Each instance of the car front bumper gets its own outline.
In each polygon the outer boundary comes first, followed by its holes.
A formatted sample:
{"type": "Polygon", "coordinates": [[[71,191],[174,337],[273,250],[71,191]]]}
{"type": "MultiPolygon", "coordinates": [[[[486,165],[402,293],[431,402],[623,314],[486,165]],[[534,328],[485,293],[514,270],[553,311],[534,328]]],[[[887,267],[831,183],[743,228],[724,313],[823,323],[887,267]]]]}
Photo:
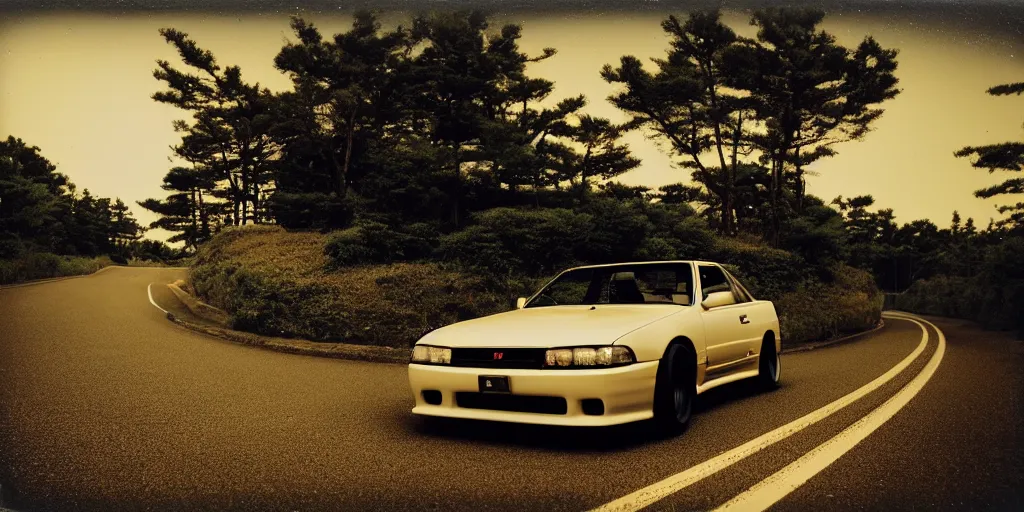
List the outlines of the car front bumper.
{"type": "Polygon", "coordinates": [[[415,399],[413,413],[421,415],[509,422],[569,426],[605,426],[650,419],[653,415],[653,399],[658,360],[613,368],[586,370],[537,370],[470,368],[415,364],[408,365],[410,383],[415,399]],[[480,394],[479,376],[508,376],[511,394],[516,397],[557,397],[565,400],[565,414],[482,408],[479,403],[473,404],[466,400],[457,400],[457,393],[480,394]],[[582,403],[585,399],[600,399],[603,403],[603,414],[584,414],[582,403]],[[439,391],[441,396],[441,403],[437,405],[428,404],[423,391],[439,391]]]}

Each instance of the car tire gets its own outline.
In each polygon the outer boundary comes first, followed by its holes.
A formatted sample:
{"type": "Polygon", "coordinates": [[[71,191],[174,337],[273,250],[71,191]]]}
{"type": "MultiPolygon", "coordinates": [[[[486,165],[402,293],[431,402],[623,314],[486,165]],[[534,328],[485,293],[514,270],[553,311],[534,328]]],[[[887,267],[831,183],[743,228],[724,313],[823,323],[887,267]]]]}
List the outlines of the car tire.
{"type": "Polygon", "coordinates": [[[774,389],[778,387],[781,374],[781,359],[778,353],[774,339],[767,337],[762,342],[761,351],[759,355],[759,374],[758,379],[763,389],[774,389]]]}
{"type": "Polygon", "coordinates": [[[666,434],[677,434],[683,432],[689,423],[696,394],[696,376],[695,357],[690,348],[684,345],[675,344],[669,347],[659,364],[656,380],[654,399],[654,422],[659,431],[666,434]]]}

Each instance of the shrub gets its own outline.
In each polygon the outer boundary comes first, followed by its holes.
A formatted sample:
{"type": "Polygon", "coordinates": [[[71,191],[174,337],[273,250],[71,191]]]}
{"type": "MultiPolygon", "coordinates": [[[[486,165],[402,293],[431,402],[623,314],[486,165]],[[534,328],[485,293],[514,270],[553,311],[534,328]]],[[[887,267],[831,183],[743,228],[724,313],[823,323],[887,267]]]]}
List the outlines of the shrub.
{"type": "Polygon", "coordinates": [[[1024,253],[1024,239],[1010,237],[1003,242],[988,249],[979,274],[972,278],[939,275],[928,279],[916,281],[907,291],[897,297],[895,307],[917,313],[962,318],[978,321],[985,327],[999,329],[1014,329],[1024,338],[1024,268],[1019,263],[1020,254],[1024,253]]]}
{"type": "Polygon", "coordinates": [[[807,276],[807,266],[800,257],[785,251],[764,246],[756,246],[730,239],[721,239],[712,251],[711,258],[720,263],[731,265],[741,280],[754,296],[760,299],[774,300],[800,288],[809,282],[814,282],[814,276],[807,276]]]}
{"type": "Polygon", "coordinates": [[[370,249],[363,244],[363,237],[360,228],[352,228],[337,232],[331,235],[324,247],[324,252],[331,260],[335,266],[340,267],[355,265],[363,263],[370,260],[370,249]]]}
{"type": "Polygon", "coordinates": [[[432,253],[438,237],[436,230],[428,224],[423,223],[411,224],[403,230],[397,230],[383,223],[377,222],[362,222],[356,227],[335,233],[327,242],[324,248],[325,253],[337,267],[341,267],[369,263],[389,263],[399,261],[413,261],[429,257],[432,253]]]}
{"type": "Polygon", "coordinates": [[[785,293],[774,301],[779,317],[783,342],[789,344],[832,338],[845,334],[862,331],[877,325],[880,319],[883,296],[876,286],[870,273],[850,267],[842,266],[835,269],[836,281],[828,284],[818,283],[805,284],[795,291],[785,293]]]}
{"type": "Polygon", "coordinates": [[[30,253],[15,259],[0,259],[0,284],[7,284],[30,280],[69,276],[90,274],[114,263],[107,256],[93,258],[62,256],[49,253],[30,253]]]}
{"type": "Polygon", "coordinates": [[[24,244],[17,235],[7,234],[0,233],[0,259],[15,259],[20,257],[26,252],[26,248],[24,244]]]}
{"type": "Polygon", "coordinates": [[[455,322],[508,309],[507,301],[501,296],[482,287],[480,279],[439,268],[436,264],[403,263],[384,266],[369,265],[346,269],[321,278],[310,276],[294,278],[277,275],[272,268],[252,269],[226,262],[194,271],[192,277],[197,292],[231,313],[234,328],[268,335],[386,346],[407,346],[432,329],[455,322]]]}
{"type": "Polygon", "coordinates": [[[389,265],[365,265],[335,270],[325,248],[328,237],[317,233],[290,233],[276,227],[229,229],[200,248],[190,272],[190,280],[198,296],[231,314],[234,328],[275,336],[295,336],[313,340],[396,346],[406,346],[430,330],[457,321],[509,309],[508,298],[486,286],[483,279],[431,263],[397,263],[389,265]]]}
{"type": "Polygon", "coordinates": [[[475,224],[461,231],[442,237],[440,251],[446,259],[456,262],[478,273],[494,276],[524,275],[529,276],[550,275],[580,261],[579,254],[583,252],[592,234],[592,221],[590,216],[565,209],[546,209],[524,210],[509,208],[496,208],[473,215],[475,224]]]}
{"type": "MultiPolygon", "coordinates": [[[[655,229],[649,218],[641,200],[621,201],[609,197],[595,196],[578,210],[589,216],[589,224],[583,227],[590,232],[585,245],[578,250],[578,260],[589,263],[611,263],[638,259],[638,252],[646,239],[655,229]]],[[[554,244],[558,244],[559,240],[550,240],[554,244]]]]}
{"type": "Polygon", "coordinates": [[[272,335],[297,336],[315,340],[402,346],[419,338],[424,332],[456,321],[510,309],[513,298],[531,293],[555,273],[576,264],[645,259],[698,258],[725,262],[740,275],[758,298],[775,300],[786,344],[832,337],[873,326],[880,316],[881,296],[869,274],[846,267],[829,268],[830,282],[820,282],[800,257],[787,252],[733,239],[716,240],[700,220],[669,205],[651,205],[636,201],[623,204],[597,197],[580,210],[497,208],[477,213],[468,228],[437,238],[435,229],[428,224],[397,227],[366,220],[354,227],[328,235],[317,233],[290,233],[272,225],[227,229],[202,247],[195,258],[190,276],[197,294],[230,313],[236,328],[272,335]],[[399,260],[442,256],[446,263],[406,263],[399,260]]]}
{"type": "Polygon", "coordinates": [[[292,193],[280,191],[270,197],[268,207],[277,222],[282,226],[298,229],[335,229],[351,226],[361,202],[351,195],[341,198],[334,194],[318,193],[292,193]]]}
{"type": "Polygon", "coordinates": [[[688,214],[675,208],[667,207],[658,207],[649,209],[648,214],[655,226],[656,237],[661,238],[673,247],[675,253],[673,259],[708,259],[713,252],[716,245],[715,235],[707,227],[705,220],[688,214]]]}

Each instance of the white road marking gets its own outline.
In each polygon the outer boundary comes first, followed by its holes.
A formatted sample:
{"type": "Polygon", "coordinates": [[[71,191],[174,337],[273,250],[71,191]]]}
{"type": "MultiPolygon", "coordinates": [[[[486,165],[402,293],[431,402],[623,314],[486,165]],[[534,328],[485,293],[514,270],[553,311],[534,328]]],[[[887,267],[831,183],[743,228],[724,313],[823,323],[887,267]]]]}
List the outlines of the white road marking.
{"type": "Polygon", "coordinates": [[[152,283],[150,283],[147,288],[147,291],[149,299],[152,305],[167,315],[168,311],[159,306],[154,300],[153,297],[151,290],[152,283]]]}
{"type": "MultiPolygon", "coordinates": [[[[926,329],[917,347],[908,356],[882,375],[854,391],[806,415],[706,461],[595,509],[594,512],[617,511],[636,511],[648,506],[744,459],[824,419],[887,383],[911,364],[923,353],[928,341],[928,334],[926,329]]],[[[894,318],[910,320],[901,316],[890,315],[894,318]]]]}
{"type": "MultiPolygon", "coordinates": [[[[899,391],[880,406],[835,436],[817,447],[787,466],[716,509],[716,511],[762,511],[776,503],[805,483],[841,457],[890,419],[917,395],[934,374],[943,357],[945,349],[945,340],[943,332],[930,322],[920,319],[933,327],[938,334],[938,348],[920,373],[899,391]]],[[[920,326],[923,331],[927,332],[925,326],[910,316],[901,318],[912,321],[920,326]]]]}

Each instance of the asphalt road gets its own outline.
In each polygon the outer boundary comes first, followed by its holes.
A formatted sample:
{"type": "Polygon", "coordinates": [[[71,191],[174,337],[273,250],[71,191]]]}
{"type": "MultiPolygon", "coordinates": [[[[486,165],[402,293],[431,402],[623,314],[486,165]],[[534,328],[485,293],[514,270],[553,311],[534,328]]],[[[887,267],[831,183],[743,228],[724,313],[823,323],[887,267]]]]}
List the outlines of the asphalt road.
{"type": "MultiPolygon", "coordinates": [[[[471,422],[425,423],[409,414],[412,403],[403,366],[333,360],[271,352],[206,337],[172,324],[150,302],[146,289],[152,282],[156,302],[174,301],[162,285],[182,276],[182,270],[116,268],[88,277],[0,290],[0,505],[17,510],[317,510],[321,509],[588,510],[635,493],[808,415],[883,376],[921,346],[923,329],[909,320],[890,318],[883,329],[847,343],[783,356],[782,388],[763,394],[740,382],[702,394],[691,428],[678,438],[659,438],[643,425],[584,431],[471,422]]],[[[889,381],[837,411],[651,504],[650,510],[706,510],[721,506],[781,471],[781,476],[813,454],[838,458],[804,475],[804,483],[774,502],[773,510],[1023,510],[1024,498],[1024,343],[956,321],[930,318],[945,334],[945,346],[931,326],[923,350],[889,381]],[[919,391],[880,425],[871,418],[916,387],[919,391]],[[844,451],[833,446],[864,425],[878,428],[844,451]]],[[[763,509],[765,502],[740,500],[740,508],[763,509]]]]}

